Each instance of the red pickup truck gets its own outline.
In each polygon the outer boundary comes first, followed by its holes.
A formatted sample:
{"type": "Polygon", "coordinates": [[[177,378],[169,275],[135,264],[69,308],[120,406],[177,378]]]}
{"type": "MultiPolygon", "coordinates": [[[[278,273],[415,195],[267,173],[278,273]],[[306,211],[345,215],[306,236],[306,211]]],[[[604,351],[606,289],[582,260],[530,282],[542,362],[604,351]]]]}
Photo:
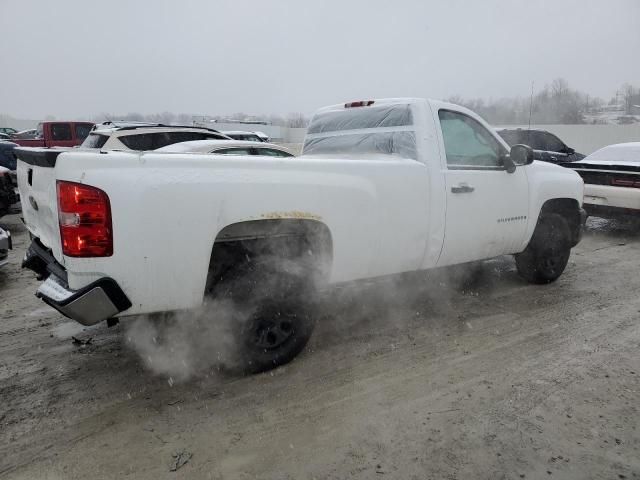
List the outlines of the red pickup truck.
{"type": "Polygon", "coordinates": [[[81,144],[88,135],[94,125],[92,122],[77,122],[49,121],[38,124],[36,137],[32,139],[11,139],[12,142],[24,147],[73,147],[81,144]]]}

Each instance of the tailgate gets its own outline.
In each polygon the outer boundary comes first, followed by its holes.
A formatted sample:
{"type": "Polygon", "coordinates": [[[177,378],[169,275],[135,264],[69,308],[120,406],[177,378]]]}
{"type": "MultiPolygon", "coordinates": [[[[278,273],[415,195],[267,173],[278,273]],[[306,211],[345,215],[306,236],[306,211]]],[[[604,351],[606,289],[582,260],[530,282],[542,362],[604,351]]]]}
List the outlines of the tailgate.
{"type": "MultiPolygon", "coordinates": [[[[15,151],[18,158],[17,167],[18,187],[20,195],[24,221],[31,234],[40,239],[41,243],[47,247],[52,249],[55,254],[61,252],[58,220],[55,169],[56,158],[63,150],[18,148],[15,151]]],[[[61,255],[56,255],[60,261],[61,255]]]]}

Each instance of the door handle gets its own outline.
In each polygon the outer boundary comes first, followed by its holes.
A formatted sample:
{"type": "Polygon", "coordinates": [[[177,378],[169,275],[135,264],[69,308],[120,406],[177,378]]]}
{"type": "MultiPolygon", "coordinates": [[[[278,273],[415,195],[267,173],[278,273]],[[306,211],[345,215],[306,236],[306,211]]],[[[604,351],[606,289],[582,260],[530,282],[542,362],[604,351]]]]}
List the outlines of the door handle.
{"type": "Polygon", "coordinates": [[[452,193],[469,193],[474,192],[475,188],[467,184],[460,184],[452,187],[451,190],[452,193]]]}

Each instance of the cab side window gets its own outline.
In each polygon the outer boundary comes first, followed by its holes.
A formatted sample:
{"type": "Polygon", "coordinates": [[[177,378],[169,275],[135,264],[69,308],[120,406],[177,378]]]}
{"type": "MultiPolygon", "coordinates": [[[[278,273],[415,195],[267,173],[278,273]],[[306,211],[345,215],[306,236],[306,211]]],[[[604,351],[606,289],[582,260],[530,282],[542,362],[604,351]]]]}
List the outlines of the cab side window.
{"type": "Polygon", "coordinates": [[[503,148],[487,129],[474,119],[461,113],[441,109],[438,114],[442,131],[448,168],[454,169],[477,168],[497,168],[503,166],[502,162],[503,148]]]}

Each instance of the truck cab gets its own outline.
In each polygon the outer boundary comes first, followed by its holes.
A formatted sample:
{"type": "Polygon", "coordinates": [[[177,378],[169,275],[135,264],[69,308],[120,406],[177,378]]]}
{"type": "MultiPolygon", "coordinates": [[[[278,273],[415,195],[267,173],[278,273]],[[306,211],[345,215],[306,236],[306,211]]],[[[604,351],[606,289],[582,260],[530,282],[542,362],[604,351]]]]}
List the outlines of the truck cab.
{"type": "Polygon", "coordinates": [[[39,123],[37,127],[37,132],[35,138],[31,139],[14,139],[13,142],[21,146],[30,147],[73,147],[81,144],[89,134],[94,124],[90,122],[83,122],[49,121],[39,123]]]}

